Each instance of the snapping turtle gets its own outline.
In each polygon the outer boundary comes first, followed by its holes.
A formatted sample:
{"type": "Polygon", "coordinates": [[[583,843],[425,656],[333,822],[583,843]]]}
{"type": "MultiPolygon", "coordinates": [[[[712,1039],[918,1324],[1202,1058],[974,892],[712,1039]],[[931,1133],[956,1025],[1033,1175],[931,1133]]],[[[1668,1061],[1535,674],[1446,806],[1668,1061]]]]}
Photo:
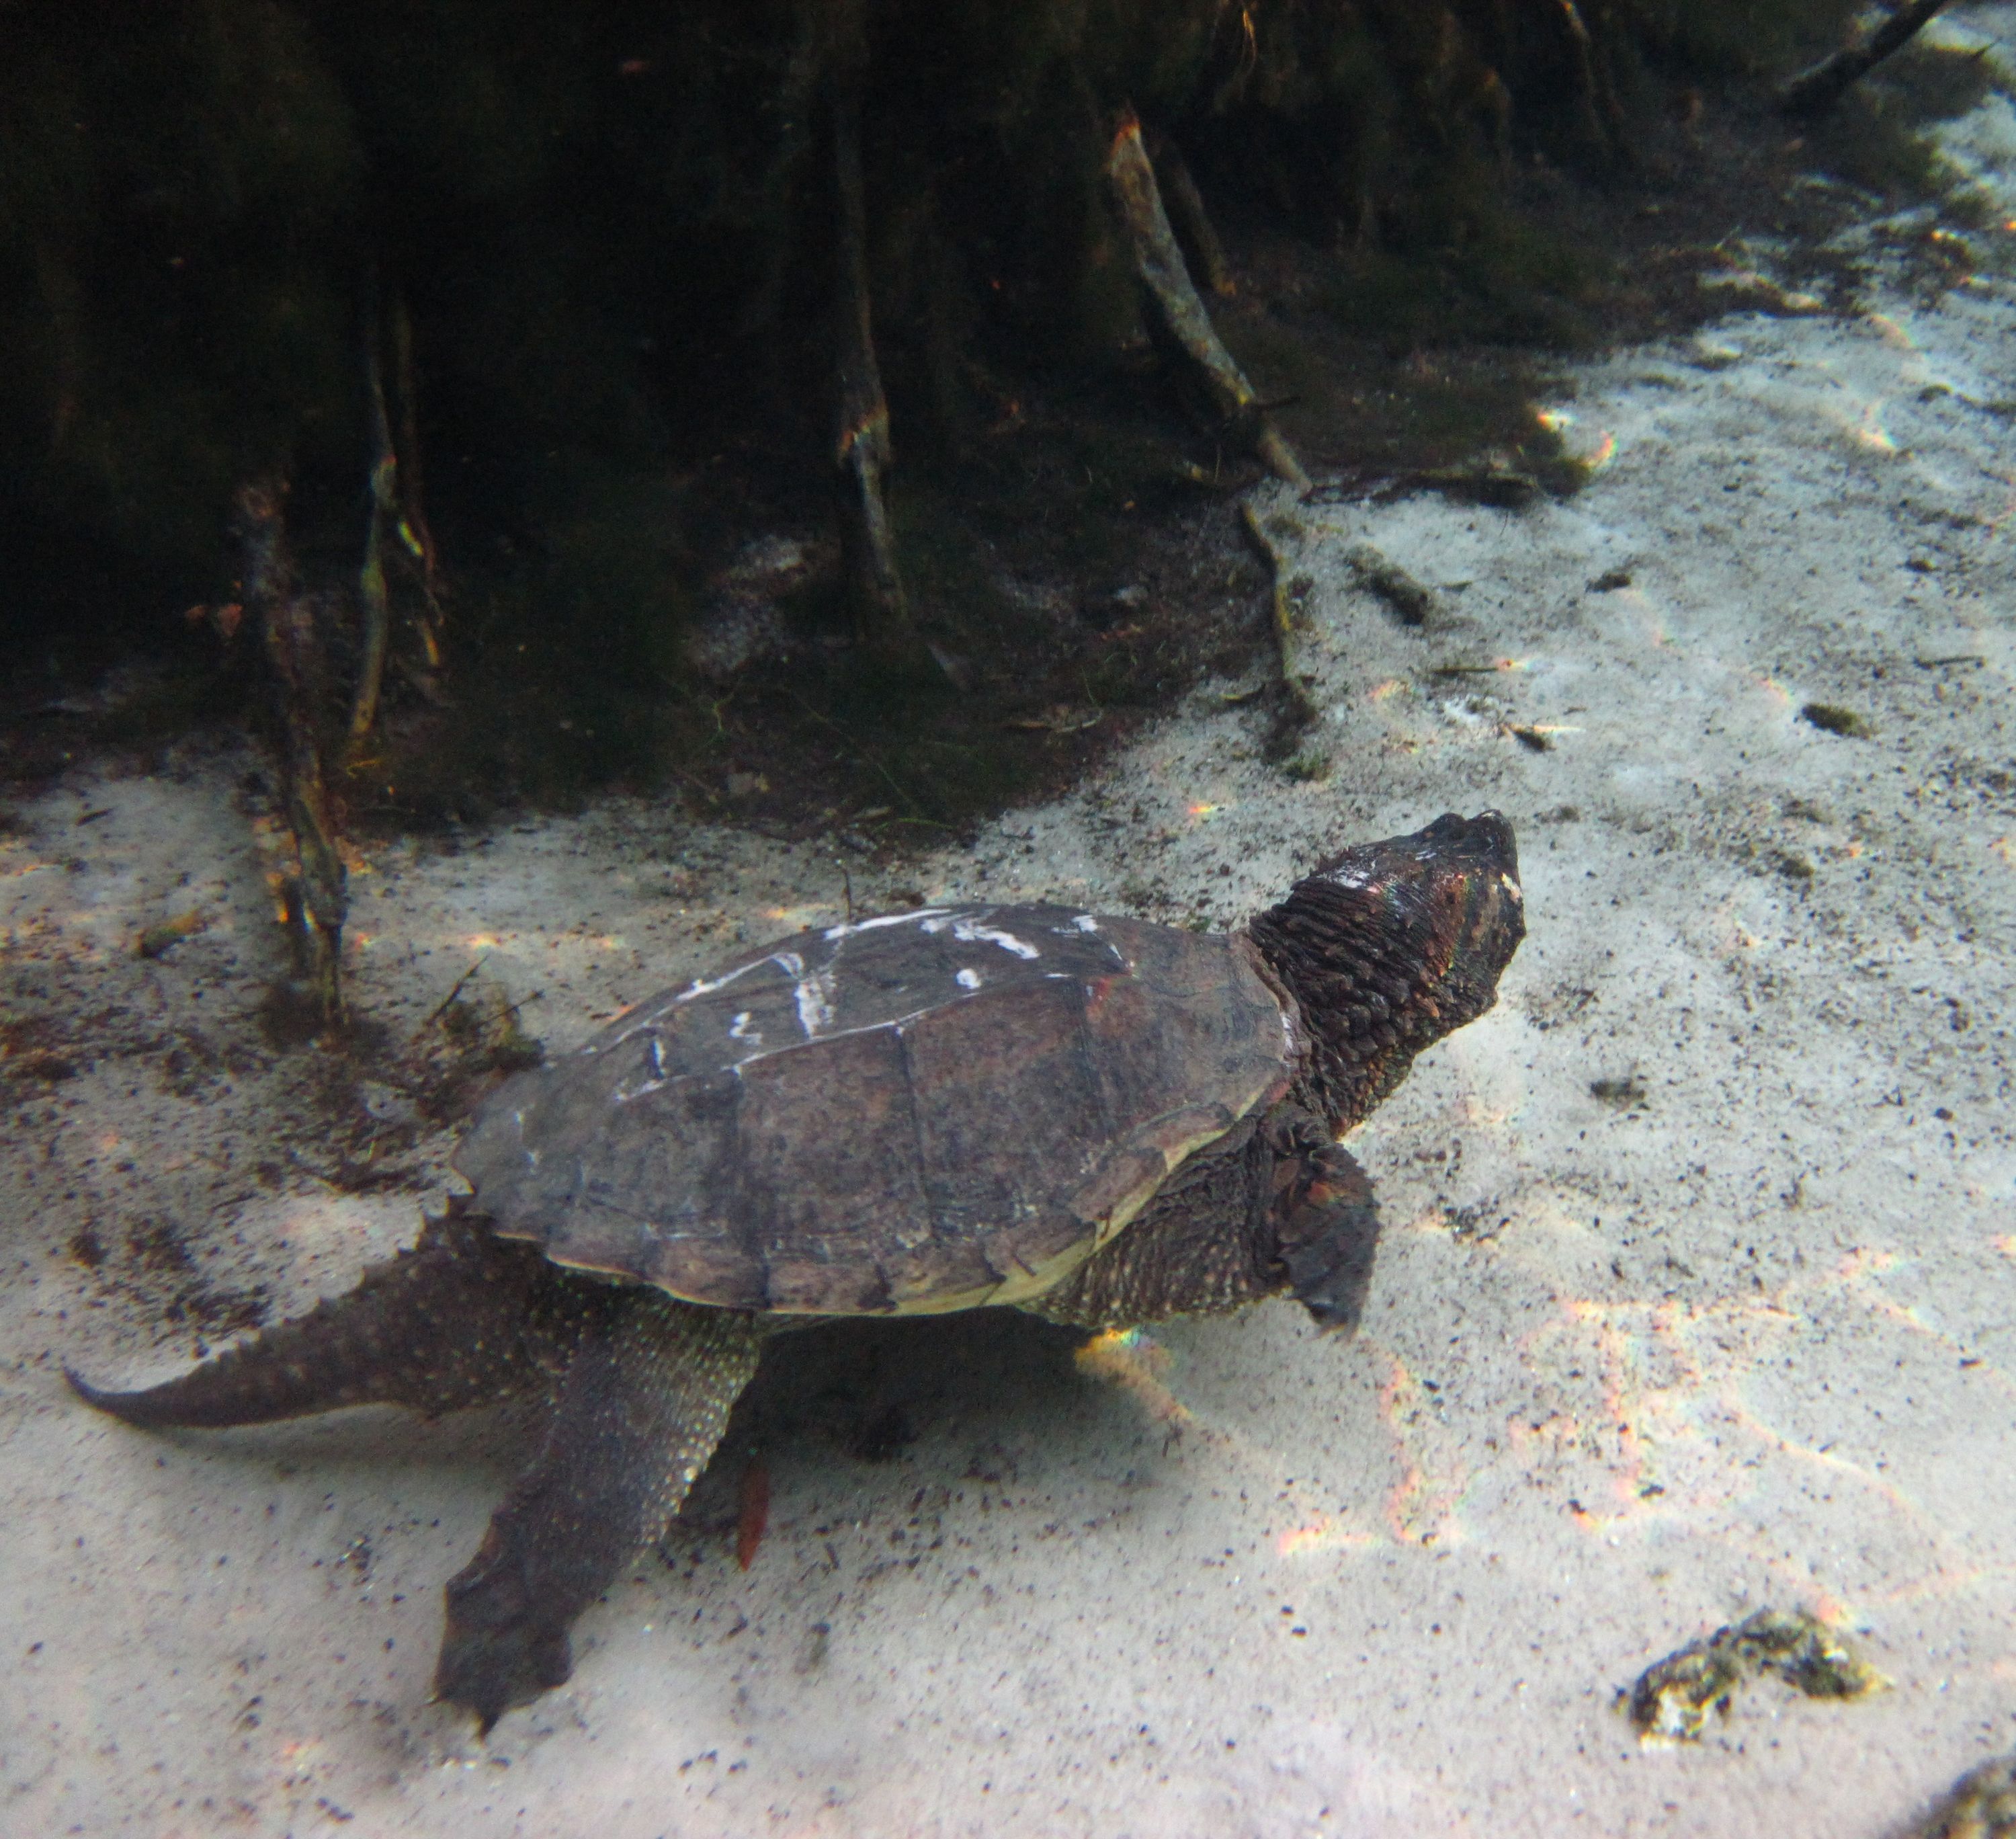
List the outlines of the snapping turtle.
{"type": "Polygon", "coordinates": [[[70,1379],[85,1401],[135,1426],[237,1425],[377,1401],[437,1413],[530,1390],[548,1402],[541,1446],[499,1506],[476,1556],[449,1584],[436,1693],[474,1712],[481,1728],[570,1675],[570,1624],[638,1551],[660,1536],[713,1451],[768,1335],[812,1319],[1012,1304],[1059,1322],[1101,1329],[1233,1307],[1287,1290],[1327,1329],[1355,1324],[1378,1231],[1370,1181],[1334,1138],[1394,1089],[1420,1050],[1485,1011],[1525,929],[1511,827],[1490,811],[1341,853],[1240,932],[1204,935],[1052,906],[931,907],[796,935],[638,1006],[570,1053],[502,1087],[481,1109],[453,1160],[474,1188],[355,1289],[158,1386],[119,1394],[70,1379]]]}

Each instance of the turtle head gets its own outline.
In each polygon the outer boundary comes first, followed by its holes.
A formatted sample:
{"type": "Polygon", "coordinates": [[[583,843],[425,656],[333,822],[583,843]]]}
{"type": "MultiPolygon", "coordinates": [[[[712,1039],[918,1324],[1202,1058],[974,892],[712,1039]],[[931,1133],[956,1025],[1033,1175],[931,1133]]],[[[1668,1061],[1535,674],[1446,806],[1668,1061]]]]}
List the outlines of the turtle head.
{"type": "Polygon", "coordinates": [[[1493,1005],[1499,979],[1525,935],[1523,896],[1513,826],[1499,812],[1489,810],[1469,819],[1448,813],[1417,832],[1349,849],[1319,865],[1313,878],[1343,894],[1377,894],[1383,912],[1378,921],[1422,953],[1420,990],[1431,998],[1438,1023],[1431,1040],[1476,1019],[1493,1005]]]}
{"type": "Polygon", "coordinates": [[[1525,933],[1513,828],[1496,810],[1470,818],[1448,813],[1413,834],[1350,849],[1319,865],[1281,903],[1252,922],[1252,938],[1298,1003],[1310,1039],[1309,1093],[1336,1129],[1359,1121],[1400,1082],[1417,1053],[1491,1008],[1499,977],[1525,933]]]}

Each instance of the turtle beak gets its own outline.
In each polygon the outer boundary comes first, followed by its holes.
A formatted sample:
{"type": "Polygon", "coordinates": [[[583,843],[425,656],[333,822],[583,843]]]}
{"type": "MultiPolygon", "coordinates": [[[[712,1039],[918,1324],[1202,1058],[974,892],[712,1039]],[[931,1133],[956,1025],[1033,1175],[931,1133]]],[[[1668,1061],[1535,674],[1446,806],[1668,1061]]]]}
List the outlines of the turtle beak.
{"type": "Polygon", "coordinates": [[[1417,835],[1433,867],[1459,901],[1461,910],[1455,962],[1468,981],[1492,990],[1525,934],[1525,909],[1514,836],[1510,822],[1494,810],[1467,820],[1452,813],[1438,819],[1417,835]]]}

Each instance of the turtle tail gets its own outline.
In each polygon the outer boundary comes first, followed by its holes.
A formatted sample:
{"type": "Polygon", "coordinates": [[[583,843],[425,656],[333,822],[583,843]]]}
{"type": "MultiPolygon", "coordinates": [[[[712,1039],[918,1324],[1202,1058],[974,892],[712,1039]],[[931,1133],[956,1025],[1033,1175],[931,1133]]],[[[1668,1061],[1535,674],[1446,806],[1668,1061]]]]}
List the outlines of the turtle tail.
{"type": "Polygon", "coordinates": [[[499,1239],[467,1202],[452,1198],[446,1214],[428,1221],[416,1246],[365,1272],[354,1289],[233,1347],[175,1379],[134,1392],[99,1390],[66,1368],[68,1382],[85,1402],[137,1427],[219,1426],[272,1422],[358,1404],[394,1402],[431,1415],[490,1401],[551,1380],[564,1366],[593,1298],[593,1287],[563,1276],[533,1246],[499,1239]]]}

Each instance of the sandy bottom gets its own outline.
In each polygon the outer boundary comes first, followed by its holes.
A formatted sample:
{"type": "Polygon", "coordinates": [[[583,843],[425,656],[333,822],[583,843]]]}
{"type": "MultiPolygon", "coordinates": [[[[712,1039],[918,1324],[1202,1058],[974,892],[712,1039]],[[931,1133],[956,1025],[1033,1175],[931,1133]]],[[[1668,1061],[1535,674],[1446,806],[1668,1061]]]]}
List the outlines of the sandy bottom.
{"type": "MultiPolygon", "coordinates": [[[[390,1086],[329,1090],[319,1055],[266,1045],[250,1007],[275,968],[263,838],[239,755],[193,749],[147,777],[78,766],[0,841],[0,917],[12,1020],[46,1019],[38,1077],[17,1056],[0,1128],[0,1830],[24,1834],[1877,1834],[2016,1735],[2016,1144],[2010,1112],[2016,867],[2015,287],[1992,276],[1930,301],[1893,285],[1857,317],[1738,316],[1682,346],[1630,351],[1579,372],[1564,425],[1603,466],[1579,498],[1514,517],[1423,497],[1373,508],[1263,494],[1256,507],[1298,577],[1332,776],[1294,781],[1263,761],[1257,709],[1215,683],[1070,798],[995,824],[974,846],[885,874],[852,862],[854,897],[1042,898],[1226,924],[1269,903],[1326,849],[1495,805],[1518,825],[1532,930],[1492,1014],[1430,1055],[1352,1145],[1378,1181],[1388,1226],[1363,1332],[1323,1340],[1289,1305],[1158,1331],[1090,1358],[1017,1318],[808,1340],[761,1383],[691,1530],[583,1618],[574,1681],[478,1742],[427,1697],[444,1580],[471,1552],[517,1447],[507,1419],[427,1426],[377,1412],[261,1432],[143,1437],[90,1415],[65,1393],[59,1365],[133,1382],[175,1371],[256,1296],[290,1311],[412,1235],[413,1192],[354,1192],[317,1119],[403,1113],[390,1086]],[[1697,1745],[1642,1747],[1616,1698],[1658,1656],[1762,1606],[1806,1609],[1847,1633],[1891,1686],[1856,1703],[1748,1687],[1697,1745]],[[1437,616],[1402,627],[1344,558],[1366,539],[1437,590],[1437,616]],[[746,1574],[718,1521],[752,1448],[771,1474],[769,1534],[746,1574]],[[206,927],[154,961],[132,951],[139,930],[192,910],[206,927]],[[1816,727],[1808,705],[1849,711],[1866,734],[1816,727]]],[[[840,860],[615,802],[578,817],[377,853],[354,879],[355,998],[403,1039],[477,959],[551,1044],[759,939],[840,915],[840,860]]],[[[1973,157],[2007,159],[2009,110],[2000,97],[1964,127],[1973,157]]]]}

